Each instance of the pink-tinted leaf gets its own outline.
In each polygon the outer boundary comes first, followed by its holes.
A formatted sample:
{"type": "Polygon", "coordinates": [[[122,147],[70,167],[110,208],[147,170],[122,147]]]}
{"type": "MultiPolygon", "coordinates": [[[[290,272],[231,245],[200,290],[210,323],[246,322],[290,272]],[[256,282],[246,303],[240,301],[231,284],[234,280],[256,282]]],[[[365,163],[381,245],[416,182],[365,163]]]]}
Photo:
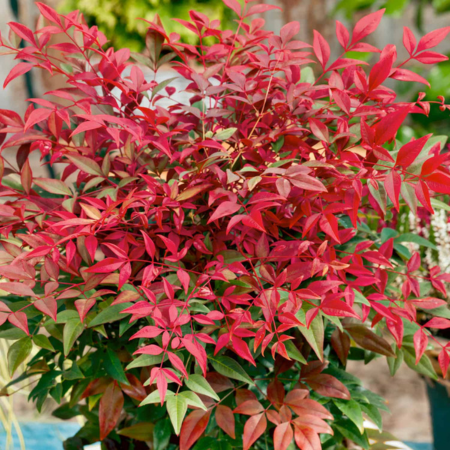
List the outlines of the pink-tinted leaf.
{"type": "Polygon", "coordinates": [[[10,314],[8,317],[8,321],[14,326],[20,329],[26,333],[28,336],[29,334],[28,323],[26,314],[23,312],[17,312],[10,314]]]}
{"type": "Polygon", "coordinates": [[[446,27],[434,30],[422,37],[419,42],[417,48],[417,52],[419,52],[432,48],[436,46],[443,41],[450,31],[450,26],[446,27]]]}
{"type": "Polygon", "coordinates": [[[226,433],[233,439],[235,439],[235,420],[234,415],[230,407],[224,405],[218,404],[215,411],[215,417],[217,425],[226,433]]]}
{"type": "Polygon", "coordinates": [[[214,212],[211,216],[208,221],[208,223],[210,223],[223,217],[231,215],[238,211],[241,207],[241,206],[233,202],[229,201],[224,201],[226,202],[221,203],[214,212]]]}
{"type": "Polygon", "coordinates": [[[328,43],[324,38],[318,31],[314,30],[314,35],[313,48],[314,52],[318,59],[322,67],[325,68],[330,56],[330,47],[328,43]]]}
{"type": "Polygon", "coordinates": [[[37,300],[34,302],[34,306],[40,311],[44,314],[50,317],[55,321],[56,321],[57,315],[57,303],[54,297],[45,297],[45,298],[37,300]]]}
{"type": "Polygon", "coordinates": [[[353,31],[352,42],[353,44],[359,41],[375,31],[378,26],[385,11],[384,7],[383,9],[367,15],[359,20],[355,25],[353,31]]]}
{"type": "Polygon", "coordinates": [[[261,412],[261,414],[254,415],[248,419],[244,426],[243,443],[243,449],[248,450],[252,445],[265,431],[267,427],[267,422],[265,414],[261,412]]]}
{"type": "Polygon", "coordinates": [[[24,74],[30,71],[33,67],[33,65],[28,63],[22,62],[13,67],[13,68],[9,73],[4,82],[3,87],[4,88],[13,80],[19,76],[24,74]]]}

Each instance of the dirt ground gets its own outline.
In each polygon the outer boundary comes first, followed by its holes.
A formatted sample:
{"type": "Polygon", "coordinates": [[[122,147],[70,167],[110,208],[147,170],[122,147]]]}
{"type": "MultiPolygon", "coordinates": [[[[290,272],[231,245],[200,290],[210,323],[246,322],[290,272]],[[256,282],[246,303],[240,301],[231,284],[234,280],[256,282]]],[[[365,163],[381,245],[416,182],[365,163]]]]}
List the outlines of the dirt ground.
{"type": "Polygon", "coordinates": [[[400,368],[395,377],[391,377],[384,357],[380,358],[365,366],[362,362],[349,361],[347,370],[362,380],[364,387],[373,391],[386,399],[391,412],[383,414],[383,428],[390,432],[402,441],[431,442],[432,436],[429,404],[424,379],[405,365],[400,368]]]}

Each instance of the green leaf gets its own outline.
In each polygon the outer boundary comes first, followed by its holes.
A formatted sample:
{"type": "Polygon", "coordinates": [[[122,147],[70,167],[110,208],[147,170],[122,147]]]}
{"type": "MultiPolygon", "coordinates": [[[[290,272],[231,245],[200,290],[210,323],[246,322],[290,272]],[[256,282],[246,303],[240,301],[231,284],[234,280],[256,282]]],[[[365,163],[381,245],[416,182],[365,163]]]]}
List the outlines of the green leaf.
{"type": "Polygon", "coordinates": [[[84,325],[81,322],[79,318],[77,319],[71,319],[67,321],[64,327],[63,338],[64,354],[66,357],[69,353],[73,345],[78,338],[82,333],[84,329],[84,325]]]}
{"type": "MultiPolygon", "coordinates": [[[[321,314],[319,313],[312,321],[309,328],[305,326],[299,326],[298,328],[310,345],[320,360],[323,361],[324,330],[323,321],[321,314]]],[[[306,323],[306,318],[305,311],[301,309],[296,313],[296,317],[303,323],[306,323]]]]}
{"type": "MultiPolygon", "coordinates": [[[[135,359],[126,366],[126,370],[130,370],[134,368],[145,367],[151,366],[152,365],[161,363],[163,357],[161,353],[161,355],[150,355],[142,354],[135,359]]],[[[166,360],[167,358],[167,354],[165,359],[166,360]]]]}
{"type": "Polygon", "coordinates": [[[134,304],[130,302],[124,303],[113,305],[106,308],[90,321],[88,327],[92,328],[105,323],[110,323],[122,319],[126,316],[120,312],[134,304]]]}
{"type": "Polygon", "coordinates": [[[234,127],[230,127],[232,128],[229,128],[222,130],[215,134],[215,139],[220,140],[226,140],[230,138],[237,130],[238,129],[234,127]]]}
{"type": "Polygon", "coordinates": [[[40,178],[34,178],[33,181],[34,183],[46,191],[53,194],[63,195],[67,195],[72,196],[72,192],[66,184],[61,181],[56,179],[40,178]]]}
{"type": "Polygon", "coordinates": [[[355,302],[369,306],[371,306],[370,302],[367,299],[364,295],[357,290],[353,288],[352,288],[354,292],[355,296],[355,302]]]}
{"type": "Polygon", "coordinates": [[[56,350],[50,342],[47,336],[43,335],[34,335],[32,338],[33,342],[38,346],[47,350],[54,351],[56,350]]]}
{"type": "Polygon", "coordinates": [[[426,239],[416,234],[410,233],[405,233],[395,238],[395,242],[408,242],[415,243],[421,246],[427,247],[432,249],[437,250],[436,246],[426,239]]]}
{"type": "Polygon", "coordinates": [[[345,401],[347,400],[332,399],[333,401],[338,408],[356,425],[358,429],[361,434],[364,432],[363,417],[360,405],[354,400],[345,401]]]}
{"type": "Polygon", "coordinates": [[[370,449],[369,448],[369,444],[367,436],[365,432],[362,435],[359,431],[356,425],[349,419],[343,418],[333,424],[344,437],[352,441],[366,450],[370,449]]]}
{"type": "Polygon", "coordinates": [[[391,376],[394,376],[400,367],[404,360],[404,356],[403,352],[399,348],[395,346],[394,350],[396,354],[396,358],[391,357],[387,357],[387,361],[389,369],[391,376]]]}
{"type": "Polygon", "coordinates": [[[122,364],[116,352],[108,348],[105,355],[104,362],[104,367],[109,376],[110,376],[121,383],[129,386],[129,382],[127,378],[123,369],[122,364]]]}
{"type": "Polygon", "coordinates": [[[447,211],[450,211],[450,205],[447,204],[435,198],[431,198],[430,201],[432,206],[437,209],[443,209],[447,211]]]}
{"type": "Polygon", "coordinates": [[[136,440],[141,441],[150,441],[153,437],[153,433],[155,425],[149,422],[143,422],[124,428],[117,431],[117,434],[136,440]]]}
{"type": "Polygon", "coordinates": [[[383,228],[380,235],[381,241],[381,243],[384,243],[388,241],[389,239],[394,238],[399,235],[398,231],[394,229],[388,227],[384,227],[386,228],[383,228]]]}
{"type": "Polygon", "coordinates": [[[360,406],[362,410],[368,417],[377,427],[379,431],[382,431],[382,426],[383,426],[381,413],[380,412],[376,406],[371,404],[361,404],[358,406],[360,406]]]}
{"type": "Polygon", "coordinates": [[[68,320],[71,320],[79,318],[79,313],[75,310],[66,310],[59,312],[57,315],[57,319],[56,323],[58,324],[62,324],[67,323],[68,320]]]}
{"type": "Polygon", "coordinates": [[[208,358],[211,362],[215,370],[219,373],[229,378],[235,379],[244,382],[254,385],[253,381],[248,375],[242,367],[233,359],[229,357],[225,356],[208,356],[208,358]]]}
{"type": "Polygon", "coordinates": [[[415,363],[416,357],[414,347],[410,347],[409,345],[403,345],[402,349],[405,361],[408,366],[409,367],[417,372],[436,380],[438,379],[438,377],[432,365],[432,364],[427,355],[423,355],[417,365],[415,363]]]}
{"type": "Polygon", "coordinates": [[[172,434],[172,429],[170,419],[167,417],[157,422],[154,430],[153,441],[154,450],[165,450],[169,444],[170,438],[172,434]]]}
{"type": "Polygon", "coordinates": [[[315,77],[314,72],[311,67],[307,66],[306,66],[302,68],[301,73],[301,77],[300,81],[301,83],[305,83],[314,84],[315,80],[315,77]]]}
{"type": "Polygon", "coordinates": [[[401,194],[403,198],[416,217],[417,215],[417,197],[415,193],[415,190],[413,186],[407,183],[402,183],[401,186],[401,194]]]}
{"type": "Polygon", "coordinates": [[[220,400],[219,396],[217,395],[208,382],[203,376],[196,374],[192,374],[185,380],[185,384],[190,390],[207,396],[215,399],[216,400],[220,400]]]}
{"type": "MultiPolygon", "coordinates": [[[[157,403],[160,404],[161,400],[160,395],[158,390],[155,390],[146,397],[140,404],[140,406],[144,406],[144,405],[157,403]]],[[[165,401],[170,397],[175,395],[173,391],[167,390],[166,394],[165,401]]]]}
{"type": "Polygon", "coordinates": [[[179,77],[174,77],[165,80],[161,82],[156,86],[153,88],[151,98],[152,98],[159,92],[167,86],[173,81],[177,79],[179,77]]]}
{"type": "Polygon", "coordinates": [[[188,405],[188,406],[201,408],[202,409],[206,411],[207,409],[203,402],[202,401],[198,396],[197,394],[191,391],[184,391],[178,394],[183,397],[186,401],[188,405]]]}
{"type": "Polygon", "coordinates": [[[367,183],[367,185],[371,194],[380,207],[384,214],[386,214],[387,210],[387,200],[386,193],[383,185],[383,190],[380,182],[379,184],[379,188],[378,190],[373,187],[371,183],[367,183]]]}
{"type": "Polygon", "coordinates": [[[80,155],[74,155],[69,154],[65,156],[79,169],[83,172],[93,175],[98,175],[102,176],[103,174],[101,169],[97,162],[90,158],[85,157],[80,155]]]}
{"type": "Polygon", "coordinates": [[[187,409],[187,402],[185,398],[179,395],[174,395],[167,398],[166,405],[169,416],[174,429],[176,434],[179,435],[181,428],[182,422],[186,413],[187,409]]]}
{"type": "Polygon", "coordinates": [[[9,348],[7,356],[10,376],[12,377],[17,369],[27,358],[30,354],[32,349],[32,342],[30,336],[27,336],[13,343],[9,348]]]}
{"type": "Polygon", "coordinates": [[[0,339],[11,340],[15,340],[20,339],[27,336],[25,332],[15,327],[14,327],[1,331],[0,332],[0,339]]]}
{"type": "Polygon", "coordinates": [[[63,375],[64,379],[69,380],[73,380],[80,379],[84,378],[84,375],[75,361],[70,369],[64,372],[63,371],[63,375]]]}
{"type": "Polygon", "coordinates": [[[298,349],[292,341],[293,340],[288,340],[284,342],[284,343],[288,356],[292,359],[301,363],[301,364],[305,364],[307,363],[305,359],[298,349]]]}

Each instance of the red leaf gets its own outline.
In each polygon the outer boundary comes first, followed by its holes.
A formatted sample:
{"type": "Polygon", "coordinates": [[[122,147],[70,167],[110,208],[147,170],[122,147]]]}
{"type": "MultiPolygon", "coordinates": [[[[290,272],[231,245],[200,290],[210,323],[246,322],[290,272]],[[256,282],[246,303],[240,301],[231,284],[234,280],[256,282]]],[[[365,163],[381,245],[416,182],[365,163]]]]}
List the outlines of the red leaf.
{"type": "Polygon", "coordinates": [[[139,379],[135,376],[133,374],[127,373],[126,376],[130,385],[124,385],[126,384],[121,385],[121,388],[124,393],[130,397],[140,402],[146,398],[147,394],[145,388],[139,379]]]}
{"type": "Polygon", "coordinates": [[[163,331],[163,329],[161,329],[155,326],[149,326],[146,326],[141,329],[136,333],[130,337],[130,341],[131,339],[140,338],[148,338],[150,339],[159,336],[163,331]]]}
{"type": "Polygon", "coordinates": [[[431,200],[428,185],[427,187],[426,183],[421,180],[419,180],[419,181],[415,186],[415,192],[418,199],[422,205],[423,206],[432,214],[434,214],[434,210],[431,204],[431,200]]]}
{"type": "Polygon", "coordinates": [[[430,86],[429,82],[424,78],[416,73],[407,69],[399,68],[398,68],[390,75],[390,79],[391,78],[402,81],[418,82],[430,86]]]}
{"type": "Polygon", "coordinates": [[[118,269],[123,265],[125,261],[116,258],[108,257],[93,266],[89,267],[86,271],[86,272],[95,273],[111,273],[118,269]]]}
{"type": "Polygon", "coordinates": [[[39,108],[32,111],[26,122],[24,129],[24,131],[25,131],[30,128],[37,123],[47,119],[53,111],[48,109],[39,108]]]}
{"type": "Polygon", "coordinates": [[[128,280],[130,276],[132,271],[130,262],[126,262],[121,268],[119,272],[119,280],[118,287],[120,290],[123,286],[128,280]]]}
{"type": "Polygon", "coordinates": [[[151,344],[146,346],[145,346],[135,351],[134,354],[140,354],[157,355],[161,354],[163,351],[163,349],[157,345],[153,344],[151,344]]]}
{"type": "Polygon", "coordinates": [[[233,439],[235,439],[235,420],[234,415],[230,407],[224,405],[218,404],[216,408],[215,418],[218,426],[233,439]]]}
{"type": "Polygon", "coordinates": [[[448,303],[444,300],[439,299],[431,297],[426,297],[428,298],[410,300],[408,301],[417,307],[423,309],[434,309],[445,305],[448,303]]]}
{"type": "Polygon", "coordinates": [[[289,422],[284,422],[275,428],[273,437],[274,447],[275,450],[286,450],[290,444],[292,440],[294,435],[293,430],[289,422]]]}
{"type": "Polygon", "coordinates": [[[443,172],[435,172],[426,178],[426,183],[430,189],[434,191],[439,193],[450,194],[450,175],[443,172]]]}
{"type": "Polygon", "coordinates": [[[261,413],[253,416],[248,419],[244,427],[243,442],[243,449],[248,450],[252,445],[265,431],[267,426],[267,422],[265,414],[261,413]]]}
{"type": "Polygon", "coordinates": [[[178,370],[186,377],[188,377],[188,375],[186,371],[186,369],[182,361],[176,354],[171,352],[167,352],[170,361],[174,368],[178,370]]]}
{"type": "Polygon", "coordinates": [[[201,436],[204,432],[208,424],[211,411],[196,410],[192,412],[185,418],[181,429],[180,436],[180,450],[188,450],[201,436]]]}
{"type": "Polygon", "coordinates": [[[413,338],[414,346],[416,354],[416,365],[417,365],[426,349],[428,342],[428,338],[422,328],[419,328],[415,333],[413,338]]]}
{"type": "Polygon", "coordinates": [[[314,37],[313,46],[314,52],[320,63],[324,69],[330,57],[330,47],[328,43],[324,38],[318,31],[314,30],[314,37]]]}
{"type": "Polygon", "coordinates": [[[116,426],[122,411],[124,403],[124,398],[121,390],[116,382],[112,382],[106,389],[100,400],[99,409],[100,439],[102,442],[116,426]]]}
{"type": "Polygon", "coordinates": [[[283,400],[285,396],[285,390],[283,384],[277,379],[279,378],[276,378],[268,384],[267,391],[267,396],[269,400],[273,403],[279,404],[283,403],[283,400]]]}
{"type": "Polygon", "coordinates": [[[387,45],[383,51],[380,56],[380,60],[374,65],[370,73],[369,78],[369,90],[371,91],[379,86],[387,79],[391,72],[392,66],[396,59],[397,55],[396,49],[394,45],[387,45]]]}
{"type": "Polygon", "coordinates": [[[4,88],[13,80],[19,76],[24,74],[30,71],[33,67],[33,65],[28,63],[22,62],[13,67],[13,68],[9,73],[4,82],[3,87],[4,88]]]}
{"type": "Polygon", "coordinates": [[[444,378],[447,378],[448,368],[450,363],[450,359],[446,348],[443,348],[439,354],[438,359],[439,364],[444,378]]]}
{"type": "Polygon", "coordinates": [[[252,15],[257,14],[261,14],[275,9],[277,10],[281,10],[281,8],[280,7],[266,4],[259,4],[251,7],[245,15],[244,17],[246,18],[252,15]]]}
{"type": "Polygon", "coordinates": [[[336,35],[339,42],[341,46],[345,49],[347,48],[349,41],[349,33],[347,29],[340,21],[336,21],[336,35]]]}
{"type": "Polygon", "coordinates": [[[231,9],[240,17],[241,17],[241,6],[237,0],[222,0],[226,6],[227,6],[231,9]]]}
{"type": "Polygon", "coordinates": [[[38,2],[36,2],[41,14],[47,19],[56,23],[60,25],[61,23],[59,16],[53,9],[46,5],[42,3],[38,2]]]}
{"type": "Polygon", "coordinates": [[[390,140],[394,138],[398,130],[409,113],[411,108],[408,106],[399,109],[392,113],[388,114],[384,117],[374,126],[375,132],[375,141],[379,146],[390,140]]]}
{"type": "Polygon", "coordinates": [[[352,43],[353,44],[362,39],[370,34],[375,31],[378,26],[385,11],[384,7],[383,9],[367,15],[359,20],[356,24],[353,30],[352,43]]]}
{"type": "Polygon", "coordinates": [[[399,151],[397,155],[396,161],[396,165],[399,165],[405,168],[409,167],[415,160],[420,153],[426,143],[431,135],[427,135],[412,141],[402,146],[399,151]]]}
{"type": "Polygon", "coordinates": [[[329,143],[330,141],[329,135],[329,131],[326,125],[318,119],[310,118],[309,121],[311,132],[320,140],[329,143]]]}
{"type": "Polygon", "coordinates": [[[283,43],[285,44],[291,40],[298,33],[300,29],[300,25],[298,21],[294,21],[288,23],[281,28],[280,32],[280,36],[282,40],[283,43]]]}
{"type": "Polygon", "coordinates": [[[221,203],[211,216],[208,221],[208,224],[223,217],[231,215],[238,211],[241,207],[241,206],[231,201],[226,201],[222,203],[221,203]]]}
{"type": "Polygon", "coordinates": [[[434,64],[448,60],[448,57],[439,53],[430,51],[425,51],[414,57],[416,60],[424,64],[434,64]]]}
{"type": "Polygon", "coordinates": [[[36,41],[33,33],[29,28],[19,23],[12,22],[8,23],[9,27],[20,37],[34,46],[36,45],[36,41]]]}
{"type": "Polygon", "coordinates": [[[403,39],[403,43],[405,48],[411,56],[413,54],[417,44],[416,39],[413,33],[409,28],[405,26],[404,28],[403,39]]]}
{"type": "Polygon", "coordinates": [[[443,318],[438,317],[434,317],[427,322],[425,323],[424,327],[430,328],[445,329],[450,328],[450,320],[443,318]]]}
{"type": "Polygon", "coordinates": [[[422,50],[426,50],[434,47],[438,45],[442,41],[443,41],[450,31],[450,26],[431,31],[421,38],[417,47],[417,52],[421,52],[422,50]]]}
{"type": "Polygon", "coordinates": [[[340,300],[328,300],[330,301],[323,302],[321,308],[324,313],[330,316],[347,317],[351,317],[359,319],[359,317],[348,304],[340,300]]]}
{"type": "Polygon", "coordinates": [[[143,235],[146,251],[151,258],[154,258],[155,254],[156,247],[152,240],[145,232],[141,230],[141,234],[143,235]]]}

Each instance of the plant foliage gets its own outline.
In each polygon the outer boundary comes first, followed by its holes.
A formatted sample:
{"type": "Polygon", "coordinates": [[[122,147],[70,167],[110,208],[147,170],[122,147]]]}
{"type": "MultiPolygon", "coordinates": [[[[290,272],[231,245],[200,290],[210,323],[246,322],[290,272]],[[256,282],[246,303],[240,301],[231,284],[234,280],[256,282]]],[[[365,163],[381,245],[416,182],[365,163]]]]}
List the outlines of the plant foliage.
{"type": "MultiPolygon", "coordinates": [[[[158,449],[261,448],[315,450],[345,448],[350,441],[368,449],[369,443],[363,416],[381,427],[382,399],[362,387],[358,379],[345,372],[346,360],[386,356],[393,374],[403,362],[421,373],[436,377],[425,352],[432,330],[450,327],[445,299],[429,296],[431,288],[444,298],[450,277],[435,266],[425,272],[418,252],[411,254],[404,243],[432,246],[425,238],[411,233],[402,235],[384,226],[402,206],[433,213],[434,197],[450,193],[449,153],[442,153],[441,141],[428,135],[404,143],[396,140],[397,131],[410,114],[428,114],[431,105],[421,96],[413,103],[397,101],[395,92],[383,85],[389,78],[413,83],[425,81],[404,67],[412,59],[429,65],[447,58],[431,50],[447,36],[449,27],[432,32],[418,40],[407,28],[403,40],[410,57],[401,63],[392,44],[381,51],[362,41],[379,25],[383,10],[357,21],[352,33],[337,21],[336,32],[343,55],[331,61],[329,44],[317,31],[312,45],[292,39],[300,27],[295,21],[284,26],[279,36],[263,30],[264,20],[253,17],[275,7],[225,0],[238,17],[237,30],[219,30],[218,24],[199,12],[190,12],[190,21],[178,21],[199,38],[200,45],[181,43],[176,35],[168,35],[158,19],[149,24],[146,41],[149,57],[135,57],[148,68],[130,62],[129,50],[103,50],[107,38],[94,27],[89,29],[78,12],[62,16],[43,4],[38,4],[42,15],[37,32],[12,22],[9,40],[2,39],[3,48],[20,60],[3,85],[35,67],[66,79],[66,84],[43,99],[32,99],[23,118],[12,111],[0,110],[2,151],[17,146],[16,162],[1,158],[0,214],[2,290],[7,294],[0,304],[1,337],[14,340],[8,356],[11,375],[27,359],[28,368],[10,383],[35,380],[30,396],[39,410],[49,396],[62,405],[53,414],[62,419],[85,415],[86,425],[65,444],[68,450],[102,439],[106,448],[152,448],[158,449]],[[60,180],[33,176],[35,154],[63,167],[60,180]],[[171,78],[160,83],[146,75],[170,61],[181,88],[174,87],[171,78]],[[345,56],[348,51],[373,52],[379,60],[372,66],[345,56]],[[417,310],[425,310],[434,317],[420,326],[416,321],[417,310]],[[316,80],[310,67],[314,64],[321,70],[316,80]]],[[[446,346],[438,358],[445,374],[450,360],[446,346]]]]}

